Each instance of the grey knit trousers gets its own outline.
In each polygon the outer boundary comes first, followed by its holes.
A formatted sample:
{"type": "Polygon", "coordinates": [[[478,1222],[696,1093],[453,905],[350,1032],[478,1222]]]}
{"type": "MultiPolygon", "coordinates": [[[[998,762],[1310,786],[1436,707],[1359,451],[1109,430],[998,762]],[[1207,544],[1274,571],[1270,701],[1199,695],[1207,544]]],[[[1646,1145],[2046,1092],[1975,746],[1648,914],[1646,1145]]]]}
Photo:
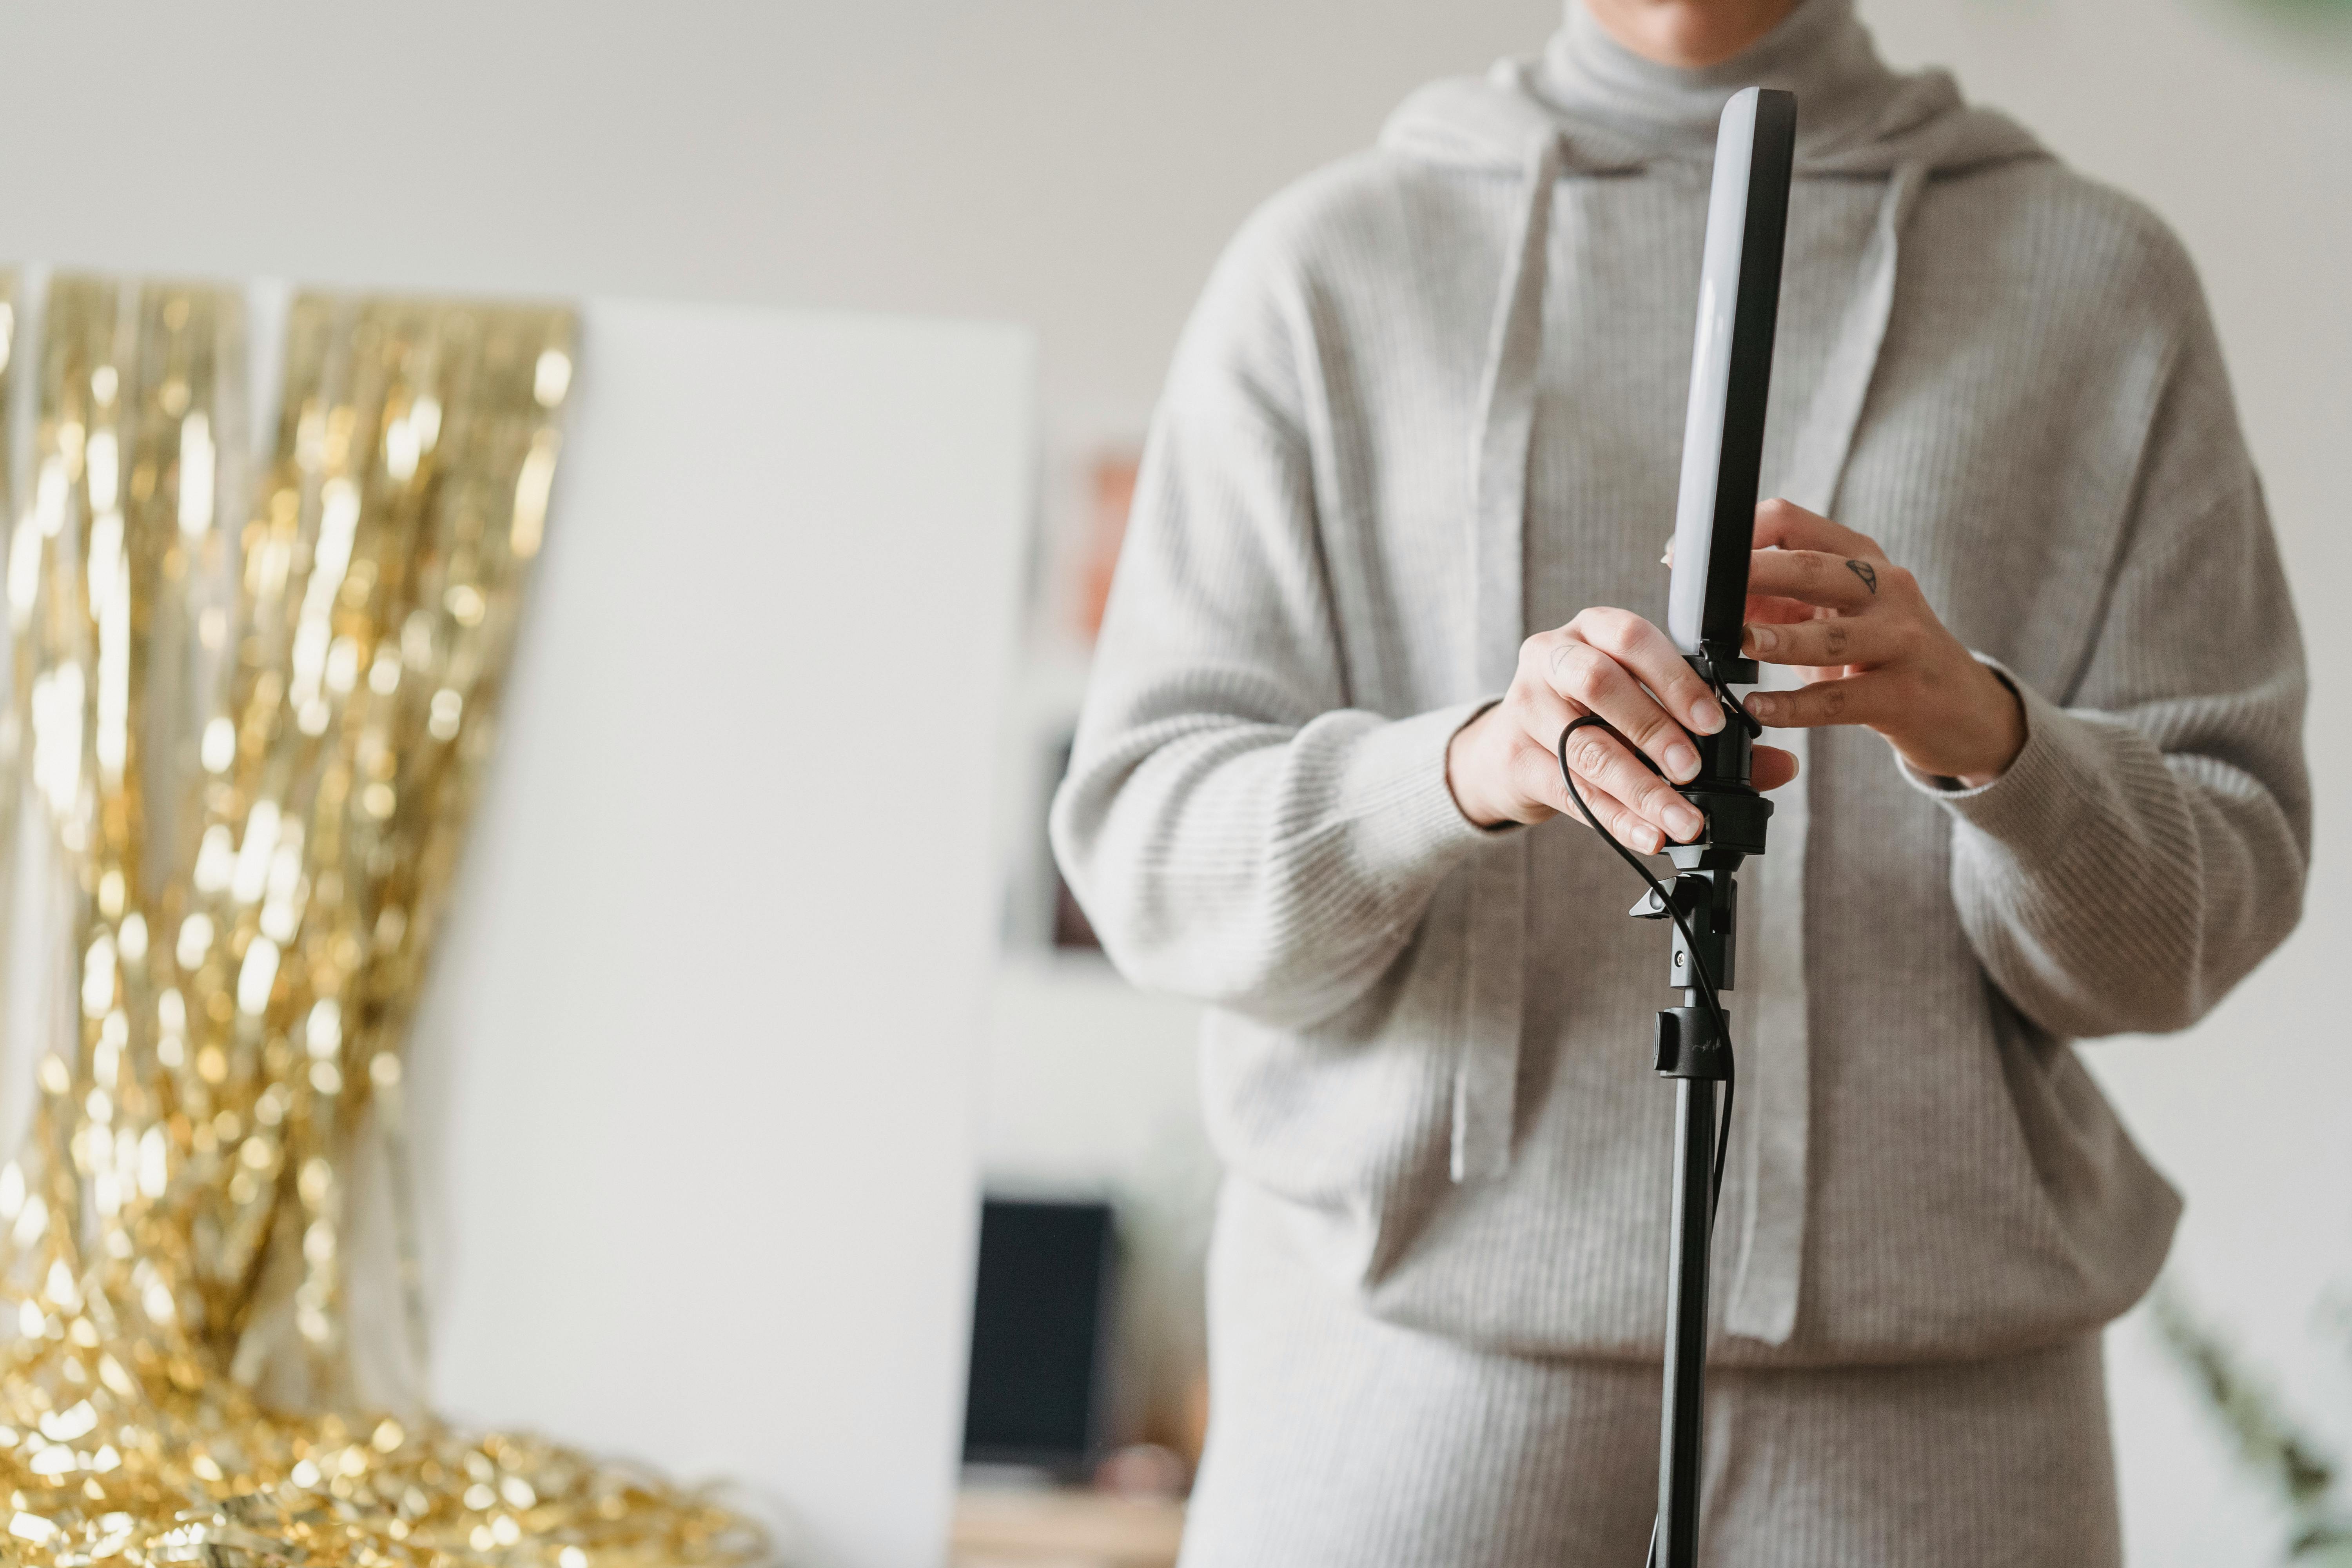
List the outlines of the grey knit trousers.
{"type": "MultiPolygon", "coordinates": [[[[1660,1399],[1655,1365],[1531,1359],[1491,1352],[1369,1319],[1268,1236],[1235,1237],[1236,1205],[1227,1205],[1212,1263],[1212,1430],[1183,1548],[1183,1568],[1642,1568],[1654,1515],[1660,1399]]],[[[2115,1568],[2121,1557],[2100,1342],[2092,1336],[1997,1361],[1809,1371],[1709,1370],[1702,1562],[1748,1568],[2115,1568]]]]}

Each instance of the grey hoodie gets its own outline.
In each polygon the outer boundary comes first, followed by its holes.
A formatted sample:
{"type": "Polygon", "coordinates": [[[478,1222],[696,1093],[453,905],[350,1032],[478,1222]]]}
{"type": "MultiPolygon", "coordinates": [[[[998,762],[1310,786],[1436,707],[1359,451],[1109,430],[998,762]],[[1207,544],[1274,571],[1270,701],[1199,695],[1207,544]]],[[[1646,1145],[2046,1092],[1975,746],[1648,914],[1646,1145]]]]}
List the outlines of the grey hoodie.
{"type": "Polygon", "coordinates": [[[1599,603],[1661,614],[1714,123],[1728,93],[1753,81],[1796,91],[1801,122],[1765,483],[1879,539],[1969,646],[2012,675],[2027,704],[2028,746],[2000,781],[1968,793],[1909,776],[1866,731],[1793,736],[1807,763],[1748,882],[1738,1034],[1742,1085],[1718,1245],[1721,1355],[1758,1363],[1898,1360],[1988,1353],[2077,1333],[2128,1306],[2161,1263],[2179,1204],[2127,1139],[2066,1041],[2191,1023],[2281,939],[2298,913],[2308,839],[2301,650],[2210,324],[2186,258],[2148,214],[2063,169],[2010,121],[1964,106],[1948,77],[1888,72],[1843,0],[1810,0],[1756,49],[1716,71],[1678,73],[1632,58],[1577,10],[1543,59],[1423,89],[1399,110],[1376,150],[1304,181],[1256,215],[1217,268],[1182,343],[1157,419],[1055,839],[1108,951],[1133,979],[1212,1002],[1202,1071],[1212,1132],[1233,1173],[1225,1197],[1381,1318],[1540,1354],[1654,1354],[1661,1310],[1670,1098],[1645,1071],[1649,1011],[1670,1001],[1656,931],[1623,918],[1637,887],[1580,826],[1485,835],[1462,819],[1443,782],[1445,739],[1508,681],[1522,637],[1599,603]]]}

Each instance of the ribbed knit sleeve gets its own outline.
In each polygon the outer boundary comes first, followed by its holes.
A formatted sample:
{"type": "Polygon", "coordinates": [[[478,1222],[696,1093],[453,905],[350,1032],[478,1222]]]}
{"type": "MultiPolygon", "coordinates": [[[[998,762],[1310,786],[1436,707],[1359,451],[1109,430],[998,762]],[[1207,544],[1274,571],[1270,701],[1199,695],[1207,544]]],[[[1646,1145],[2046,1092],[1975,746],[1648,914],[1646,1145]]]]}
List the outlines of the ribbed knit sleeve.
{"type": "Polygon", "coordinates": [[[1410,939],[1440,879],[1486,836],[1461,815],[1444,780],[1445,746],[1475,703],[1396,719],[1351,706],[1324,563],[1314,467],[1295,350],[1305,315],[1258,233],[1245,232],[1212,281],[1182,342],[1146,453],[1070,766],[1052,812],[1052,840],[1066,878],[1114,961],[1137,984],[1198,998],[1273,1023],[1297,1026],[1326,1017],[1362,994],[1410,939]]]}
{"type": "Polygon", "coordinates": [[[2306,685],[2302,641],[2260,489],[2242,443],[2218,350],[2190,279],[2189,323],[2156,412],[2103,616],[2080,673],[2058,701],[2008,669],[2023,704],[2029,740],[2006,773],[1983,788],[1948,791],[1915,776],[1911,782],[1938,796],[1954,819],[1951,885],[1966,930],[1984,966],[2021,1011],[2056,1035],[2077,1037],[2180,1029],[2195,1022],[2280,942],[2300,916],[2310,845],[2310,792],[2302,737],[2306,685]]]}

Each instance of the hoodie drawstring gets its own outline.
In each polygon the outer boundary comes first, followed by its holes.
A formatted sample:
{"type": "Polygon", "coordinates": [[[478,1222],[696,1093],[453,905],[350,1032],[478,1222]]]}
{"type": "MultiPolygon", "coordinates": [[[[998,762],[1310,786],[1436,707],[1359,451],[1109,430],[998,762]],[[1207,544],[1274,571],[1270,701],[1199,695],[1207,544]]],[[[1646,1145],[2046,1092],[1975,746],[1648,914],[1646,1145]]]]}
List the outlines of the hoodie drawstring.
{"type": "MultiPolygon", "coordinates": [[[[1808,731],[1777,731],[1770,740],[1800,758],[1800,785],[1777,795],[1769,853],[1752,868],[1748,908],[1775,911],[1770,921],[1749,920],[1743,942],[1744,994],[1734,994],[1735,1030],[1748,1051],[1742,1064],[1741,1090],[1745,1201],[1738,1255],[1725,1308],[1726,1331],[1772,1344],[1786,1344],[1796,1325],[1806,1222],[1810,1102],[1809,1001],[1803,943],[1804,872],[1812,790],[1820,784],[1811,758],[1808,731]]],[[[1871,239],[1857,271],[1858,289],[1841,319],[1822,375],[1797,436],[1783,495],[1810,510],[1832,516],[1891,319],[1902,233],[1929,173],[1925,160],[1902,163],[1890,175],[1871,239]]],[[[1794,686],[1794,672],[1767,666],[1766,674],[1794,686]]]]}
{"type": "MultiPolygon", "coordinates": [[[[1469,692],[1488,696],[1506,689],[1514,674],[1525,626],[1524,574],[1528,477],[1537,382],[1541,355],[1554,195],[1563,166],[1560,138],[1551,133],[1537,138],[1528,150],[1520,228],[1508,252],[1489,341],[1486,374],[1470,456],[1474,518],[1469,692]]],[[[1525,914],[1528,868],[1526,835],[1513,832],[1485,847],[1475,866],[1466,932],[1467,963],[1460,1020],[1461,1052],[1455,1073],[1450,1168],[1454,1182],[1496,1178],[1507,1168],[1512,1137],[1523,1006],[1525,914]]]]}
{"type": "Polygon", "coordinates": [[[1798,439],[1786,496],[1806,509],[1827,516],[1833,505],[1886,334],[1895,296],[1901,235],[1928,176],[1928,164],[1923,160],[1899,163],[1889,176],[1870,243],[1859,269],[1864,282],[1844,314],[1821,384],[1798,439]]]}

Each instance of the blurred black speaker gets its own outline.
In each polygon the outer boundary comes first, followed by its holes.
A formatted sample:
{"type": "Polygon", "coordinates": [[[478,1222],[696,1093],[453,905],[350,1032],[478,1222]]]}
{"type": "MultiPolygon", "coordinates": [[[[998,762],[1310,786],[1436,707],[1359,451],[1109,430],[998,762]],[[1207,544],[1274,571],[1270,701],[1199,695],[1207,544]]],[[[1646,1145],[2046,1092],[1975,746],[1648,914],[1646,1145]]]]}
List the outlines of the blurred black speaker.
{"type": "Polygon", "coordinates": [[[1111,1207],[1100,1202],[1050,1202],[990,1198],[982,1204],[964,1436],[966,1463],[1031,1466],[1073,1477],[1084,1474],[1106,1447],[1108,1355],[1114,1313],[1116,1234],[1111,1207]]]}

